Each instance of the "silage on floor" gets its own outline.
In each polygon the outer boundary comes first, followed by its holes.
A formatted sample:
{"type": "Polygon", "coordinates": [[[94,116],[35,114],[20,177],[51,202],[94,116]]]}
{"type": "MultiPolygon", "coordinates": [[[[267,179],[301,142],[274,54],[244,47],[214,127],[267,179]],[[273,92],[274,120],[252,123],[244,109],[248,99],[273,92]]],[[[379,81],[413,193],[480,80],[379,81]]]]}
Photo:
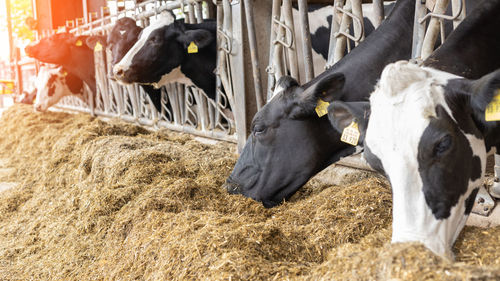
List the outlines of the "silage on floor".
{"type": "Polygon", "coordinates": [[[6,159],[3,165],[15,168],[16,172],[0,180],[21,182],[19,188],[0,193],[0,278],[5,279],[62,279],[85,280],[89,279],[210,280],[330,279],[341,280],[386,280],[393,277],[406,280],[471,278],[475,276],[497,278],[500,273],[494,270],[500,260],[493,250],[499,246],[500,229],[480,230],[468,227],[456,245],[457,263],[448,263],[416,244],[390,245],[391,195],[386,182],[376,176],[347,186],[326,186],[313,179],[289,202],[270,210],[247,198],[227,194],[221,187],[236,162],[235,146],[221,142],[214,146],[198,143],[189,136],[168,131],[150,132],[140,127],[113,120],[107,123],[87,115],[60,113],[39,114],[24,106],[15,106],[2,114],[0,133],[0,158],[6,159]],[[475,237],[495,243],[479,243],[475,237]]]}

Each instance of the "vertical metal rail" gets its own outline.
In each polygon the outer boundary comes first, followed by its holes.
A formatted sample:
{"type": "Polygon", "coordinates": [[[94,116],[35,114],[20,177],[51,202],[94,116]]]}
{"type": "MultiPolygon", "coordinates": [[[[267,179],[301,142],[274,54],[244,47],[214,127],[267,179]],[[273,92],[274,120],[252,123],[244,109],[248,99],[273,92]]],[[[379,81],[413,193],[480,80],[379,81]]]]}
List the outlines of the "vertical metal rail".
{"type": "MultiPolygon", "coordinates": [[[[291,32],[290,33],[291,39],[290,37],[291,46],[287,48],[288,59],[290,70],[291,76],[297,79],[299,78],[298,62],[297,51],[296,45],[297,43],[295,39],[295,33],[292,13],[292,9],[291,0],[283,0],[282,11],[284,18],[284,22],[285,24],[291,32]]],[[[286,37],[288,35],[285,31],[286,37]]]]}
{"type": "Polygon", "coordinates": [[[374,18],[375,20],[373,24],[376,29],[381,24],[384,19],[385,15],[384,14],[384,7],[383,0],[373,0],[373,8],[374,18]]]}
{"type": "Polygon", "coordinates": [[[309,22],[308,13],[308,5],[306,0],[298,0],[299,13],[300,17],[300,32],[302,36],[302,47],[304,59],[305,75],[305,82],[307,82],[314,78],[314,71],[312,59],[311,41],[310,34],[309,22]]]}
{"type": "Polygon", "coordinates": [[[426,21],[420,22],[420,21],[425,15],[427,11],[426,5],[421,2],[423,1],[416,0],[415,3],[415,14],[414,21],[412,51],[412,58],[416,59],[421,57],[422,50],[422,46],[425,34],[426,26],[426,21]]]}
{"type": "Polygon", "coordinates": [[[364,41],[364,27],[363,18],[362,5],[362,1],[360,0],[349,0],[351,1],[352,11],[353,15],[358,19],[362,19],[358,21],[358,24],[353,24],[354,30],[354,34],[355,38],[360,38],[357,40],[355,40],[355,46],[357,46],[363,39],[364,41]]]}
{"type": "MultiPolygon", "coordinates": [[[[334,58],[334,63],[338,62],[344,55],[345,50],[347,45],[348,44],[347,39],[345,36],[341,36],[340,33],[343,32],[347,33],[352,20],[351,19],[346,13],[347,12],[351,12],[352,10],[351,6],[351,2],[348,0],[342,9],[346,12],[343,12],[342,19],[340,25],[339,30],[335,35],[336,38],[337,36],[337,42],[335,47],[334,58]]],[[[340,8],[336,7],[334,7],[338,9],[340,8]]]]}
{"type": "Polygon", "coordinates": [[[270,100],[273,94],[273,90],[276,82],[275,76],[276,68],[273,63],[274,61],[274,57],[275,41],[278,35],[274,26],[274,21],[279,21],[280,7],[281,0],[273,0],[272,9],[272,15],[270,31],[269,56],[268,66],[266,70],[268,74],[267,99],[270,100]]]}
{"type": "Polygon", "coordinates": [[[253,78],[257,108],[259,111],[264,104],[264,100],[262,94],[260,71],[258,56],[258,52],[256,39],[254,19],[253,10],[253,0],[244,0],[244,5],[245,13],[248,35],[250,52],[252,64],[253,78]]]}
{"type": "Polygon", "coordinates": [[[332,11],[332,27],[330,33],[329,45],[328,58],[326,65],[327,70],[329,68],[335,64],[335,51],[337,43],[337,39],[336,34],[339,32],[340,28],[340,24],[341,18],[340,20],[336,19],[339,17],[336,7],[342,7],[344,3],[344,0],[334,0],[334,3],[332,11]]]}
{"type": "MultiPolygon", "coordinates": [[[[436,17],[432,17],[429,23],[429,26],[425,35],[423,42],[421,57],[423,61],[433,52],[435,43],[440,32],[440,26],[442,20],[436,17]]],[[[444,14],[448,5],[450,0],[438,0],[434,8],[433,13],[436,14],[444,14]]],[[[421,20],[425,20],[425,16],[424,18],[421,20]]]]}

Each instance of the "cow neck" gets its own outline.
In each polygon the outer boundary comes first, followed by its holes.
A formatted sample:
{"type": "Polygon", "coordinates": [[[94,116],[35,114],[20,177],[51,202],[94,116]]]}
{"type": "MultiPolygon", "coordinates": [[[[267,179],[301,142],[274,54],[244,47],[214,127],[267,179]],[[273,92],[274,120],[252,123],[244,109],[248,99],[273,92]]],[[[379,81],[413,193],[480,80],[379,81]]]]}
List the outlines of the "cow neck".
{"type": "Polygon", "coordinates": [[[493,71],[500,67],[500,36],[492,36],[497,32],[500,25],[500,0],[490,0],[488,1],[483,1],[480,6],[476,7],[459,26],[447,39],[443,45],[435,51],[429,58],[424,61],[424,65],[470,79],[477,79],[484,75],[493,71]]]}
{"type": "MultiPolygon", "coordinates": [[[[215,39],[210,45],[204,48],[200,49],[198,53],[188,54],[187,53],[181,65],[181,70],[185,75],[186,77],[190,78],[195,85],[200,88],[211,98],[215,98],[215,85],[216,47],[215,39]]],[[[215,30],[216,29],[207,28],[206,22],[205,24],[187,24],[185,25],[188,30],[193,29],[204,29],[210,31],[215,38],[215,30]]]]}
{"type": "Polygon", "coordinates": [[[63,67],[85,82],[94,93],[96,93],[96,86],[95,73],[94,58],[93,53],[89,48],[84,47],[70,46],[70,60],[62,64],[63,67]]]}
{"type": "Polygon", "coordinates": [[[411,57],[413,26],[413,22],[415,7],[415,0],[399,0],[385,21],[368,37],[328,71],[323,72],[318,78],[333,72],[343,72],[346,78],[344,87],[340,95],[333,98],[346,101],[356,101],[365,100],[374,89],[374,87],[381,74],[384,67],[390,63],[400,60],[406,60],[411,57]]]}

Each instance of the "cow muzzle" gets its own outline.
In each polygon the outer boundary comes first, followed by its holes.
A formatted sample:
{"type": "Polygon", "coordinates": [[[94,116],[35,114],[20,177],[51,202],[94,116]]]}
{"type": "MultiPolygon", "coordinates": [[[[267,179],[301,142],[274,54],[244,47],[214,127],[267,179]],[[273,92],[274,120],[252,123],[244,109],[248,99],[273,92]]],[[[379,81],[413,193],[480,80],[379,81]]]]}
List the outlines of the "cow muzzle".
{"type": "Polygon", "coordinates": [[[226,183],[223,184],[223,188],[228,192],[232,194],[241,194],[242,190],[242,188],[240,184],[234,182],[227,178],[226,183]]]}

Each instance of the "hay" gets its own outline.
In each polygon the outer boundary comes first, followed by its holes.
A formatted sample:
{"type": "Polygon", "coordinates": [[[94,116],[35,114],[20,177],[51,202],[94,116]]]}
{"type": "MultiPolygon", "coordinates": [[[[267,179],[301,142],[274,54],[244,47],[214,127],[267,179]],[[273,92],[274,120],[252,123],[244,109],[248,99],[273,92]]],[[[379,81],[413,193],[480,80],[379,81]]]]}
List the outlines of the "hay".
{"type": "Polygon", "coordinates": [[[346,186],[327,186],[313,179],[288,202],[274,209],[265,209],[260,204],[241,196],[229,195],[220,187],[236,162],[235,146],[222,143],[212,146],[201,144],[186,135],[165,131],[149,132],[139,127],[112,120],[109,124],[90,116],[61,113],[36,114],[28,106],[15,106],[3,113],[0,131],[0,161],[5,168],[15,168],[15,172],[0,176],[0,181],[21,183],[17,188],[0,193],[0,279],[26,279],[87,280],[91,279],[124,280],[138,279],[155,280],[313,280],[324,279],[347,280],[421,280],[426,279],[451,280],[500,278],[499,257],[494,251],[500,246],[500,228],[487,229],[466,228],[456,246],[457,262],[451,263],[435,256],[421,246],[412,244],[390,245],[391,195],[385,181],[375,176],[346,186]]]}

